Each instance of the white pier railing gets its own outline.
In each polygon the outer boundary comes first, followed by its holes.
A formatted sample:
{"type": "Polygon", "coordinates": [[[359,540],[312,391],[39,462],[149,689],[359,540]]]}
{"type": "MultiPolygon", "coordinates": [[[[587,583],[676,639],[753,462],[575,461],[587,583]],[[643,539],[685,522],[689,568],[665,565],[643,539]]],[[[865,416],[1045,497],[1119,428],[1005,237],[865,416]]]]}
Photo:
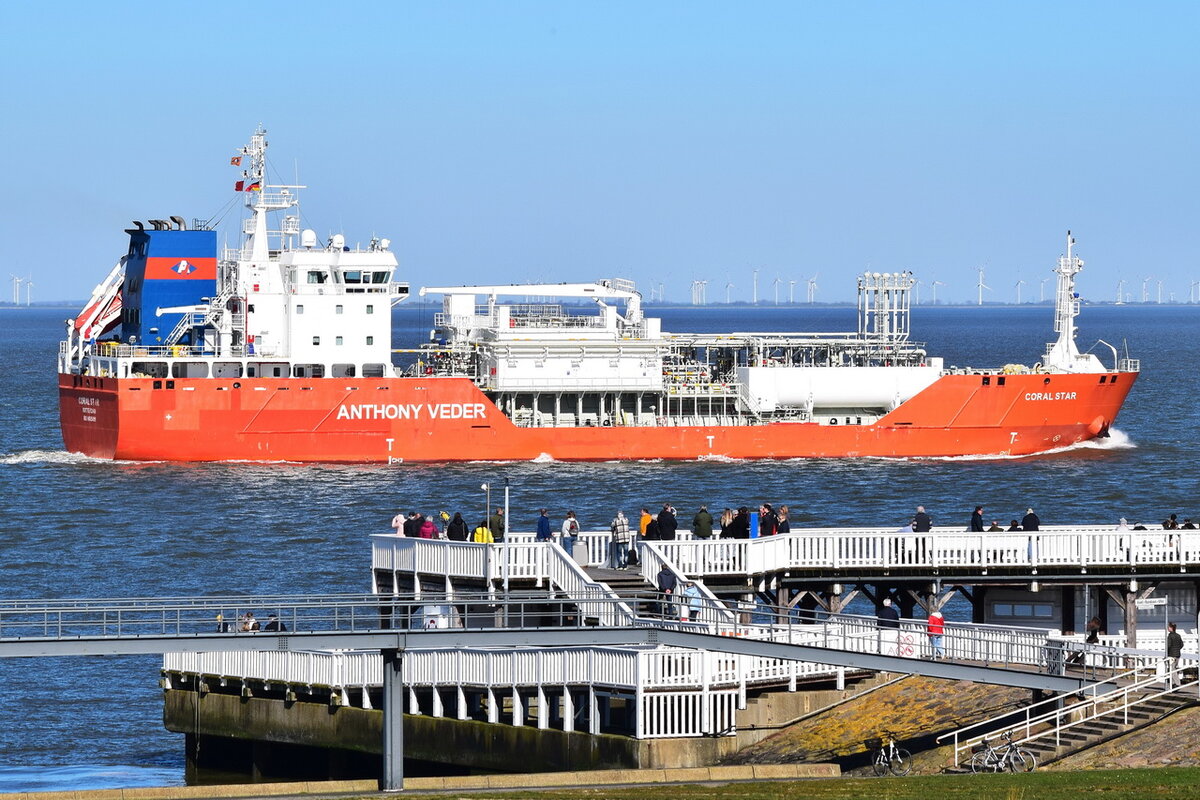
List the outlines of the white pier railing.
{"type": "Polygon", "coordinates": [[[675,540],[654,543],[679,571],[690,576],[749,576],[784,570],[832,570],[885,571],[899,569],[930,571],[959,569],[982,571],[1001,568],[1018,569],[1035,574],[1040,567],[1083,571],[1097,567],[1171,567],[1181,571],[1200,566],[1200,530],[1116,530],[1106,527],[1050,528],[1035,532],[968,533],[956,531],[936,531],[927,534],[873,529],[801,530],[782,535],[745,540],[675,540]]]}
{"type": "MultiPolygon", "coordinates": [[[[636,698],[638,710],[634,734],[638,738],[681,737],[736,733],[735,712],[745,706],[747,686],[779,685],[795,691],[798,680],[831,676],[843,681],[844,669],[812,663],[673,648],[584,647],[580,648],[512,648],[461,650],[415,650],[404,653],[403,681],[408,690],[407,712],[445,716],[447,711],[461,719],[467,718],[465,689],[482,690],[490,695],[521,689],[537,691],[539,698],[581,687],[622,692],[636,698]],[[423,707],[413,689],[435,690],[423,707]],[[447,692],[451,702],[444,704],[441,692],[447,692]]],[[[330,690],[349,703],[348,689],[360,689],[364,704],[369,707],[369,690],[382,686],[382,656],[377,652],[267,651],[253,652],[175,653],[164,655],[163,670],[168,674],[191,674],[220,680],[274,684],[307,689],[317,687],[330,690]]],[[[547,727],[546,715],[539,715],[539,725],[547,727]]],[[[518,715],[521,703],[512,704],[513,713],[518,715]]]]}
{"type": "MultiPolygon", "coordinates": [[[[872,528],[802,529],[775,536],[746,539],[696,539],[688,532],[680,532],[675,540],[650,542],[681,574],[689,576],[749,576],[784,570],[891,570],[895,569],[984,571],[997,568],[1021,569],[1035,573],[1039,567],[1085,571],[1092,567],[1174,567],[1181,571],[1200,567],[1200,530],[1118,530],[1110,525],[1096,526],[1047,526],[1036,532],[971,533],[941,528],[927,534],[872,528]]],[[[420,573],[479,575],[485,570],[494,580],[503,577],[545,579],[548,560],[535,548],[534,533],[511,532],[504,543],[488,546],[460,542],[452,553],[433,552],[421,556],[420,573]]],[[[606,565],[611,534],[606,531],[585,531],[578,538],[587,547],[588,566],[606,565]]],[[[382,535],[373,537],[376,568],[394,568],[385,551],[401,537],[382,535]]],[[[407,562],[393,566],[410,571],[414,565],[407,562]]]]}

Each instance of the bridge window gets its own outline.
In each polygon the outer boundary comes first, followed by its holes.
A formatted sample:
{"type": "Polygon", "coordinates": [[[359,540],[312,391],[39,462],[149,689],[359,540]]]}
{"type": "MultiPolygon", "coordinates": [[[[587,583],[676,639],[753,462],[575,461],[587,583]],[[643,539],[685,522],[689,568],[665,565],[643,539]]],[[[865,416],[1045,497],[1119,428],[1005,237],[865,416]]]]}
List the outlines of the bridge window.
{"type": "Polygon", "coordinates": [[[366,339],[366,344],[369,346],[374,344],[374,337],[372,336],[367,336],[366,339]]]}
{"type": "Polygon", "coordinates": [[[307,274],[307,282],[310,284],[325,284],[328,280],[328,274],[323,271],[309,271],[307,274]]]}
{"type": "Polygon", "coordinates": [[[363,273],[359,270],[348,270],[343,273],[343,282],[349,284],[357,284],[363,282],[363,273]]]}

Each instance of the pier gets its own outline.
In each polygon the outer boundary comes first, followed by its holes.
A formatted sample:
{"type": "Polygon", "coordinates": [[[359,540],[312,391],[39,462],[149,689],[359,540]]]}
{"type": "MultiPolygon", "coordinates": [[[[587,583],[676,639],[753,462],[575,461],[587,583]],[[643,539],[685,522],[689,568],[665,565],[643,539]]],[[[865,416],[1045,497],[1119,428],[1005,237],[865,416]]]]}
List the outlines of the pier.
{"type": "MultiPolygon", "coordinates": [[[[882,672],[1015,687],[1043,696],[1105,697],[1134,685],[1148,698],[1164,653],[1156,646],[1136,648],[1138,612],[1163,613],[1144,602],[1166,588],[1183,604],[1200,561],[1200,534],[1058,527],[1030,534],[908,534],[876,530],[804,530],[763,539],[648,541],[635,570],[606,569],[607,532],[585,532],[575,553],[518,532],[493,545],[379,535],[371,536],[372,593],[356,595],[8,601],[0,604],[0,657],[162,653],[167,726],[219,753],[222,739],[258,741],[251,754],[255,770],[270,771],[273,743],[382,755],[382,788],[402,788],[404,756],[437,761],[436,742],[474,769],[505,769],[521,751],[524,769],[548,771],[626,767],[705,766],[736,750],[755,696],[792,697],[791,711],[882,672]],[[1037,595],[1043,585],[1063,600],[1083,587],[1134,609],[1124,633],[1090,644],[1051,616],[1044,625],[984,622],[983,598],[1004,592],[1037,595]],[[955,593],[971,599],[975,621],[946,621],[941,658],[932,649],[922,611],[942,607],[955,593]],[[851,599],[900,597],[902,616],[896,631],[886,633],[875,616],[845,613],[851,599]],[[683,601],[658,594],[653,580],[663,571],[698,584],[700,596],[683,601]],[[286,629],[236,632],[230,624],[249,611],[278,618],[286,629]]],[[[1184,666],[1193,669],[1197,657],[1185,653],[1184,666]]]]}

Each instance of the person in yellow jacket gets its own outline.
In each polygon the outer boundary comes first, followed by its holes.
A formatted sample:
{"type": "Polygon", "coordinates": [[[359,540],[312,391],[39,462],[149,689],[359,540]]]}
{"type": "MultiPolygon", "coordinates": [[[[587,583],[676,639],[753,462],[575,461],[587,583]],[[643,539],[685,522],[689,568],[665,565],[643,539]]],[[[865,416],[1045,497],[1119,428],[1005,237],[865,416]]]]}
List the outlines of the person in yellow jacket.
{"type": "Polygon", "coordinates": [[[473,537],[473,541],[477,543],[494,543],[494,537],[490,529],[487,525],[487,521],[485,520],[480,522],[479,526],[474,530],[473,537]]]}

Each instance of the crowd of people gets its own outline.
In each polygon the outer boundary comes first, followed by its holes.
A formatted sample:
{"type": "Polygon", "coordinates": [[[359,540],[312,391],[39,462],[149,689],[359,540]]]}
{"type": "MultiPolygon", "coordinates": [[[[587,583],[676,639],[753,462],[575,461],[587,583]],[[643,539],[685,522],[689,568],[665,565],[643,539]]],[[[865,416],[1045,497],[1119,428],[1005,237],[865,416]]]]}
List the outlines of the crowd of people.
{"type": "MultiPolygon", "coordinates": [[[[750,539],[753,531],[760,537],[791,532],[791,512],[787,506],[762,502],[755,517],[748,506],[726,507],[716,516],[702,503],[690,520],[691,537],[695,539],[750,539]]],[[[415,511],[397,513],[390,522],[397,534],[409,537],[483,543],[503,543],[507,528],[503,507],[497,507],[493,513],[471,526],[458,511],[452,515],[445,511],[427,514],[415,511]]],[[[619,569],[636,564],[638,559],[637,543],[641,541],[671,541],[677,538],[681,523],[679,511],[668,502],[655,512],[642,506],[635,524],[622,510],[609,522],[608,566],[619,569]]],[[[541,508],[535,524],[536,541],[558,544],[573,554],[582,529],[575,512],[569,509],[560,522],[551,519],[548,509],[541,508]]],[[[1031,506],[1020,519],[1013,518],[1006,528],[995,518],[987,526],[984,506],[976,505],[966,526],[969,532],[1031,532],[1040,530],[1041,519],[1031,506]]],[[[935,528],[934,518],[920,505],[901,529],[930,534],[935,528]]],[[[1180,522],[1173,512],[1161,525],[1166,530],[1197,529],[1189,517],[1180,522]]],[[[1121,518],[1117,530],[1131,529],[1126,520],[1121,518]]],[[[1132,530],[1147,530],[1146,526],[1137,523],[1132,530]]]]}
{"type": "MultiPolygon", "coordinates": [[[[401,512],[392,517],[391,526],[398,535],[415,538],[491,543],[503,542],[506,530],[503,508],[498,509],[471,529],[458,511],[452,515],[445,511],[428,514],[416,511],[401,512]]],[[[679,513],[670,503],[664,503],[660,511],[651,512],[647,506],[641,508],[635,529],[622,510],[608,524],[612,536],[608,550],[609,567],[621,569],[637,563],[637,542],[642,540],[659,541],[676,540],[680,526],[679,513]]],[[[749,507],[724,508],[716,518],[703,503],[692,517],[690,528],[693,538],[706,539],[718,538],[747,539],[751,537],[753,518],[749,507]]],[[[548,509],[541,508],[535,524],[535,541],[555,543],[573,553],[581,530],[581,525],[574,511],[569,509],[560,524],[551,520],[548,509]]],[[[762,503],[758,509],[757,532],[760,537],[791,532],[789,507],[781,504],[777,509],[770,503],[762,503]]]]}

